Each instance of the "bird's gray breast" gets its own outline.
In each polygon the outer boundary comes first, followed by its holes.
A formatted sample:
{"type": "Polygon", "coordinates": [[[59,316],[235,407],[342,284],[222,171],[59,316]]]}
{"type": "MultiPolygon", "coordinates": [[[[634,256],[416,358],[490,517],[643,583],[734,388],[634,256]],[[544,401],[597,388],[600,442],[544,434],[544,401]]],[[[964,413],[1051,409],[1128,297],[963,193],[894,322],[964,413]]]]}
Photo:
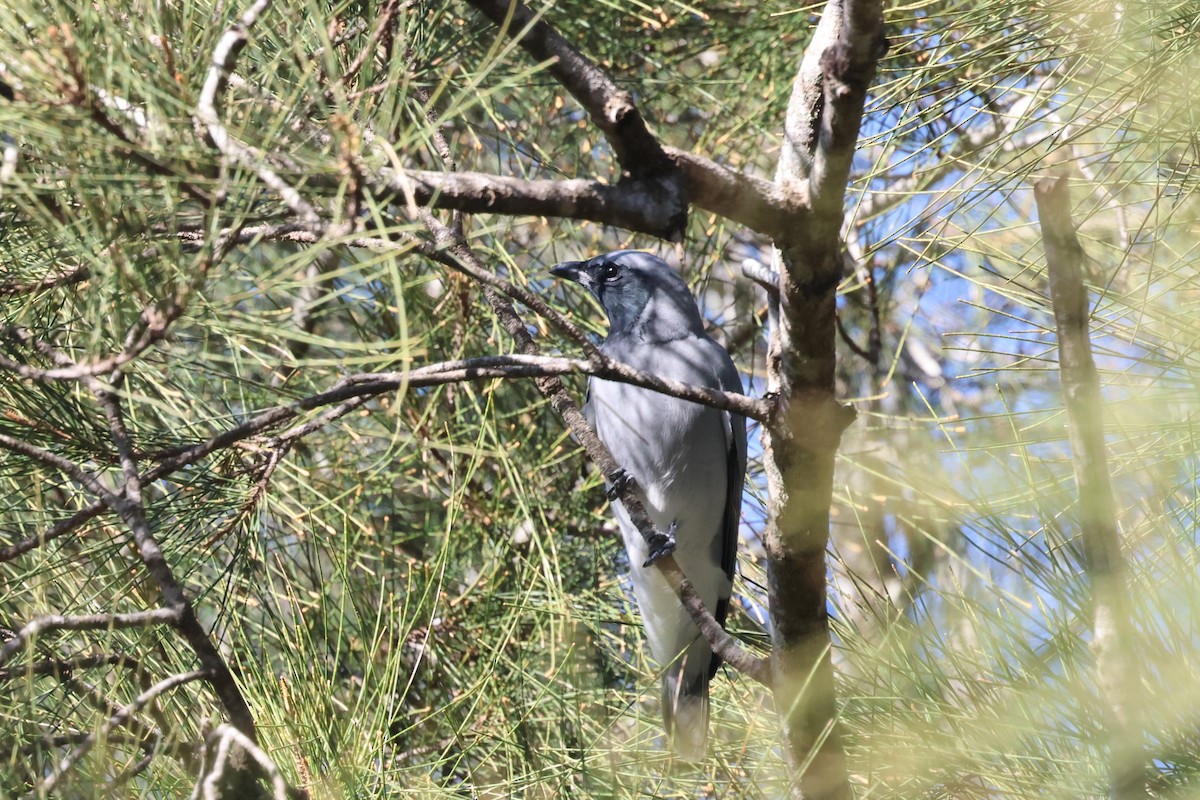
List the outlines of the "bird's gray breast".
{"type": "MultiPolygon", "coordinates": [[[[678,521],[681,535],[708,538],[718,532],[722,524],[727,482],[726,473],[730,440],[725,412],[638,387],[594,378],[590,383],[589,413],[600,436],[618,463],[637,481],[654,521],[662,527],[678,521]]],[[[704,386],[719,387],[719,380],[710,350],[717,345],[701,336],[663,343],[605,346],[609,355],[629,365],[662,377],[704,386]]]]}

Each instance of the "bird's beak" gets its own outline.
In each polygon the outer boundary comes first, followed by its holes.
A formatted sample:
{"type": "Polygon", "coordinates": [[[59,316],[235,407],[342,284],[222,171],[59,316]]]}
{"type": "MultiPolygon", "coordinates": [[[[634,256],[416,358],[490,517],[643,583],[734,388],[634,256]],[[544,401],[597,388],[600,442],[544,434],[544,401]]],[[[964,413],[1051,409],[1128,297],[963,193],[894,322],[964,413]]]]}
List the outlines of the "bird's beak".
{"type": "Polygon", "coordinates": [[[574,261],[576,262],[565,262],[550,269],[550,273],[557,277],[579,283],[584,273],[583,268],[585,262],[574,261]]]}

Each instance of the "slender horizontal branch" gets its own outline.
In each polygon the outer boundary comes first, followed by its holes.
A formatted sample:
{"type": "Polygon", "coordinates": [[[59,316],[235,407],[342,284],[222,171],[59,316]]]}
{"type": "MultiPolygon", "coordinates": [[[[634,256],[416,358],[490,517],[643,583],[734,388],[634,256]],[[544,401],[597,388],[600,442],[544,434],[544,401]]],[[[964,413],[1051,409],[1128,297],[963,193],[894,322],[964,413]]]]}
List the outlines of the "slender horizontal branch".
{"type": "Polygon", "coordinates": [[[67,676],[74,672],[97,668],[104,666],[123,665],[130,660],[136,670],[138,663],[123,654],[111,653],[107,654],[66,659],[47,659],[13,668],[0,669],[0,681],[12,679],[19,676],[67,676]]]}
{"type": "MultiPolygon", "coordinates": [[[[290,440],[317,430],[377,395],[407,388],[423,388],[463,381],[498,378],[534,378],[575,374],[584,374],[635,385],[716,408],[732,411],[762,422],[766,419],[770,408],[764,400],[661,378],[596,354],[590,359],[518,355],[485,357],[427,365],[406,372],[364,373],[345,377],[329,390],[267,410],[198,444],[162,452],[159,463],[142,475],[143,482],[156,481],[217,451],[267,431],[307,411],[340,403],[345,404],[333,414],[302,430],[290,440]]],[[[79,527],[111,507],[107,497],[102,498],[41,533],[0,549],[0,563],[9,561],[79,527]]],[[[73,463],[21,441],[0,435],[0,446],[31,456],[81,482],[85,477],[73,463]]],[[[112,498],[124,498],[119,491],[112,498]]]]}
{"type": "Polygon", "coordinates": [[[15,635],[0,647],[0,665],[4,664],[23,648],[28,640],[46,632],[58,630],[104,630],[125,629],[163,624],[172,625],[179,623],[180,610],[171,608],[159,608],[137,612],[69,616],[55,615],[48,615],[36,618],[25,625],[15,635]]]}
{"type": "Polygon", "coordinates": [[[668,239],[676,239],[679,233],[679,211],[671,196],[671,188],[658,178],[628,180],[615,185],[584,179],[551,180],[547,179],[528,180],[475,172],[448,172],[384,169],[368,184],[372,192],[382,198],[411,196],[417,204],[472,213],[540,216],[584,220],[615,226],[668,239]]]}
{"type": "Polygon", "coordinates": [[[438,363],[399,373],[368,373],[346,377],[343,382],[348,388],[371,387],[382,391],[408,386],[415,388],[485,378],[532,378],[574,374],[584,374],[621,383],[627,383],[705,405],[734,412],[759,421],[765,421],[768,410],[767,403],[741,394],[728,392],[659,377],[603,356],[590,360],[548,356],[516,354],[484,357],[438,363]]]}
{"type": "Polygon", "coordinates": [[[164,457],[156,469],[148,472],[146,479],[155,479],[234,443],[262,433],[306,411],[357,398],[373,396],[406,388],[423,388],[470,380],[502,378],[539,378],[575,374],[584,374],[639,386],[705,405],[732,411],[760,421],[765,420],[769,410],[767,402],[746,396],[661,378],[609,359],[599,361],[519,354],[503,356],[489,356],[457,361],[441,362],[402,372],[364,373],[348,376],[328,390],[266,411],[201,443],[164,457]]]}

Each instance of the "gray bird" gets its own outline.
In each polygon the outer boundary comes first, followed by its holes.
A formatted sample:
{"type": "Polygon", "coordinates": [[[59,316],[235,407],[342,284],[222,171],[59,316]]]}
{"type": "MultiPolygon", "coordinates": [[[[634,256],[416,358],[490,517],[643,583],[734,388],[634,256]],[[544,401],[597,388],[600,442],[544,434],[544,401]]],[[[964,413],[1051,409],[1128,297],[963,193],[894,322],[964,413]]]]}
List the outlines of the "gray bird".
{"type": "MultiPolygon", "coordinates": [[[[746,462],[746,418],[627,384],[591,378],[584,413],[627,476],[632,478],[649,514],[660,531],[674,531],[678,563],[716,619],[724,625],[730,598],[737,546],[741,498],[746,462]]],[[[741,393],[741,379],[727,352],[706,334],[696,303],[681,276],[662,260],[647,253],[621,249],[585,261],[559,264],[550,273],[585,286],[598,300],[609,317],[609,333],[600,349],[609,357],[660,377],[741,393]]],[[[676,755],[695,762],[705,756],[708,722],[708,686],[720,662],[658,570],[647,562],[647,544],[618,501],[612,504],[629,558],[632,581],[653,656],[664,667],[662,706],[666,730],[676,755]]]]}

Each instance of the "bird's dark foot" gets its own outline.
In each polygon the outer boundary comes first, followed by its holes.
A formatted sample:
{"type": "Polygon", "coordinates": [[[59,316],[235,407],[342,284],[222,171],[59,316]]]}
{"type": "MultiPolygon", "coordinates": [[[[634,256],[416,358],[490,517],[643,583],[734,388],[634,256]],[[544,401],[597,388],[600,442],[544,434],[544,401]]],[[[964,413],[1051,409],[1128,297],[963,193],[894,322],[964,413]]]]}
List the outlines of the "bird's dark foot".
{"type": "Polygon", "coordinates": [[[622,492],[629,486],[634,483],[633,477],[627,473],[626,469],[620,468],[608,477],[610,484],[607,488],[605,493],[607,498],[610,502],[617,500],[622,492]]]}
{"type": "Polygon", "coordinates": [[[642,567],[649,567],[658,559],[675,551],[676,547],[676,541],[677,521],[672,521],[666,534],[658,533],[647,541],[648,547],[648,557],[642,567]]]}

